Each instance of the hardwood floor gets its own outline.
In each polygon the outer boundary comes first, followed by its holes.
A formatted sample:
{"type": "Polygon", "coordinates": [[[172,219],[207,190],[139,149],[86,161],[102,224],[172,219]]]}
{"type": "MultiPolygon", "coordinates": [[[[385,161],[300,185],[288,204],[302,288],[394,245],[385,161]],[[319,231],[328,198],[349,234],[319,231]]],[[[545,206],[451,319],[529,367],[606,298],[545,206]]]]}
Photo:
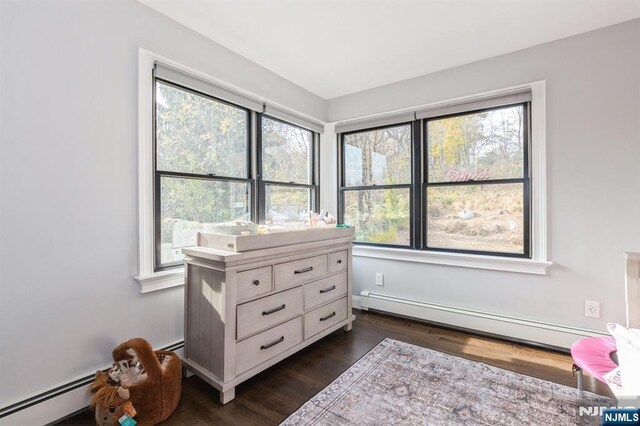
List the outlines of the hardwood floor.
{"type": "MultiPolygon", "coordinates": [[[[571,372],[572,361],[570,355],[450,330],[406,319],[387,316],[382,314],[355,310],[357,318],[351,332],[338,331],[334,333],[236,387],[236,399],[223,406],[218,401],[218,392],[195,376],[184,380],[181,401],[176,411],[163,425],[274,425],[282,421],[336,378],[383,339],[387,337],[473,360],[487,363],[501,368],[574,387],[576,382],[571,372]]],[[[612,396],[607,386],[585,374],[585,390],[605,395],[612,396]]],[[[93,425],[93,415],[87,410],[58,424],[65,425],[93,425]]]]}

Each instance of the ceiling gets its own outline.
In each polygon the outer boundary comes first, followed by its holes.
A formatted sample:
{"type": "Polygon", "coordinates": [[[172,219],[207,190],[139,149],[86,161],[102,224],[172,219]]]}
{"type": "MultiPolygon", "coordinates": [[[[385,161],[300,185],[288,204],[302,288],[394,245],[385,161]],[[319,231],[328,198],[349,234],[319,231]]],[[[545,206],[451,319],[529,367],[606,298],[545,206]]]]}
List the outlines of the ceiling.
{"type": "Polygon", "coordinates": [[[143,3],[277,74],[325,99],[329,99],[460,65],[480,60],[640,17],[640,0],[232,0],[138,0],[143,3]]]}

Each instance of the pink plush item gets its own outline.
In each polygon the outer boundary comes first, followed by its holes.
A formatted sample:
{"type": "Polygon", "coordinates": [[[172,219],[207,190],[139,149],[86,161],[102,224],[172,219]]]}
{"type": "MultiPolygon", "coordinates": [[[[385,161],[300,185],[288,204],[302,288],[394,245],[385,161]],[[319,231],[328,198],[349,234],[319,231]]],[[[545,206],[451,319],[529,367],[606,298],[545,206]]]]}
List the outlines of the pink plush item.
{"type": "Polygon", "coordinates": [[[571,354],[575,364],[588,373],[599,380],[606,383],[604,375],[610,372],[618,367],[611,358],[611,353],[617,351],[615,340],[612,336],[605,336],[601,337],[593,337],[581,339],[575,342],[571,348],[571,354]]]}

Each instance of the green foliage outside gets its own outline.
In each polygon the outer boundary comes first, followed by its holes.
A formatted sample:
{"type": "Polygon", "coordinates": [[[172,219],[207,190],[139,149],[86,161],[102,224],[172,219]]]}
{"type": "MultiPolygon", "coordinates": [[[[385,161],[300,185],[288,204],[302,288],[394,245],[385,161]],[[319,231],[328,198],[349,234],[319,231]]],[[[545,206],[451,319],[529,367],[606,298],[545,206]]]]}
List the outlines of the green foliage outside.
{"type": "MultiPolygon", "coordinates": [[[[406,125],[377,130],[345,135],[345,177],[347,186],[359,186],[411,184],[411,127],[406,125]]],[[[344,222],[356,226],[356,240],[387,244],[408,245],[410,241],[409,230],[409,198],[410,190],[407,188],[352,190],[345,191],[345,207],[344,222]]]]}
{"type": "MultiPolygon", "coordinates": [[[[247,178],[247,133],[248,113],[244,110],[159,82],[156,87],[156,161],[158,170],[227,177],[247,178]]],[[[242,182],[214,181],[202,179],[191,179],[165,176],[160,181],[161,211],[161,238],[162,264],[182,259],[178,248],[195,244],[195,234],[213,224],[236,220],[248,220],[250,211],[249,184],[242,182]]]]}
{"type": "MultiPolygon", "coordinates": [[[[263,179],[269,181],[300,184],[310,184],[312,180],[311,172],[312,152],[312,132],[266,117],[262,118],[262,159],[263,179]]],[[[267,185],[265,197],[266,224],[302,224],[301,220],[309,209],[311,191],[307,188],[267,185]]]]}
{"type": "Polygon", "coordinates": [[[457,181],[451,177],[473,176],[477,172],[486,171],[485,179],[494,179],[522,177],[523,171],[523,107],[517,106],[502,109],[429,121],[427,126],[428,156],[428,174],[430,182],[457,181]]]}
{"type": "MultiPolygon", "coordinates": [[[[219,177],[248,178],[248,111],[162,82],[156,82],[156,167],[158,171],[186,173],[219,177]]],[[[160,184],[161,212],[161,264],[182,259],[179,248],[196,244],[196,232],[213,228],[214,224],[242,220],[250,220],[250,184],[243,182],[162,176],[160,184]]],[[[262,121],[263,149],[263,179],[277,182],[307,184],[311,182],[312,132],[264,117],[262,121]]],[[[300,222],[301,213],[309,209],[310,189],[267,185],[266,198],[267,223],[285,223],[300,222]]]]}
{"type": "MultiPolygon", "coordinates": [[[[523,252],[523,212],[521,184],[481,186],[481,180],[522,177],[524,157],[523,146],[523,107],[517,106],[474,114],[430,120],[427,126],[427,174],[430,182],[480,181],[478,186],[432,187],[427,194],[428,216],[428,244],[435,247],[523,252]]],[[[248,114],[245,110],[159,82],[156,88],[156,136],[157,170],[227,177],[247,178],[248,114]]],[[[411,183],[411,125],[403,125],[345,136],[345,178],[346,182],[344,222],[356,225],[356,240],[378,243],[408,245],[410,224],[410,192],[408,188],[375,189],[375,185],[407,185],[411,183]],[[369,190],[347,190],[355,186],[369,186],[369,190]]],[[[163,263],[181,258],[178,248],[194,244],[196,232],[218,223],[250,219],[249,183],[167,177],[161,179],[161,223],[163,263]]],[[[264,116],[262,123],[263,147],[262,157],[263,177],[266,181],[300,184],[311,183],[312,133],[264,116]]],[[[309,207],[310,189],[269,184],[266,194],[266,223],[299,223],[309,207]]]]}
{"type": "MultiPolygon", "coordinates": [[[[433,187],[427,194],[428,218],[428,244],[434,247],[522,253],[523,249],[523,203],[522,184],[502,185],[480,185],[482,180],[523,177],[524,149],[523,107],[515,106],[480,113],[430,120],[427,126],[427,161],[426,168],[429,182],[451,182],[478,181],[478,186],[451,186],[440,188],[433,187]]],[[[345,178],[347,187],[411,183],[411,129],[408,125],[352,134],[345,137],[345,178]]],[[[409,244],[410,214],[409,189],[375,189],[345,191],[345,222],[356,226],[357,241],[405,245],[409,244]]]]}
{"type": "Polygon", "coordinates": [[[477,185],[437,187],[430,187],[427,193],[427,246],[432,247],[513,253],[524,253],[523,184],[505,184],[482,185],[482,180],[518,178],[523,176],[524,152],[523,137],[524,133],[524,110],[520,105],[485,112],[429,121],[427,126],[428,156],[428,178],[430,182],[460,182],[472,180],[478,181],[477,185]]]}

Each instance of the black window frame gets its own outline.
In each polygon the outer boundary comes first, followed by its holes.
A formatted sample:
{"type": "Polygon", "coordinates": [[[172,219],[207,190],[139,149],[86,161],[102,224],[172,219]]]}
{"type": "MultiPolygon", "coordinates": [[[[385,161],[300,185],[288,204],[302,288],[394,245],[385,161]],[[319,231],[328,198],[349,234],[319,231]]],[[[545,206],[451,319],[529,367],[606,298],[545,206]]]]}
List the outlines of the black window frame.
{"type": "Polygon", "coordinates": [[[320,204],[319,165],[319,134],[312,130],[278,118],[265,113],[256,113],[256,132],[257,136],[256,141],[256,162],[257,168],[256,179],[258,191],[257,216],[258,223],[265,223],[266,215],[266,192],[267,186],[295,188],[302,188],[310,190],[310,201],[309,210],[317,212],[320,204]],[[262,160],[263,146],[263,133],[262,122],[263,118],[282,123],[311,133],[310,183],[285,182],[268,180],[263,179],[263,164],[262,160]]]}
{"type": "Polygon", "coordinates": [[[344,193],[349,190],[384,189],[388,187],[406,187],[406,185],[345,186],[344,140],[346,135],[411,124],[412,128],[412,157],[410,213],[410,230],[411,242],[410,246],[355,241],[355,245],[410,249],[428,252],[440,252],[532,259],[532,246],[531,235],[532,231],[531,214],[532,201],[531,184],[531,101],[506,103],[491,107],[466,110],[450,114],[444,114],[416,120],[366,128],[339,133],[337,142],[338,168],[338,222],[344,223],[344,193]],[[521,178],[493,179],[477,181],[449,182],[428,182],[428,140],[427,127],[429,121],[504,109],[516,106],[523,106],[523,174],[521,178]],[[447,186],[509,184],[512,183],[523,184],[523,253],[516,253],[431,247],[427,246],[427,187],[447,186]]]}
{"type": "Polygon", "coordinates": [[[531,258],[531,233],[530,210],[531,206],[530,187],[530,132],[530,102],[519,102],[500,105],[493,107],[478,109],[426,118],[422,120],[423,139],[422,144],[424,148],[423,171],[421,186],[421,191],[423,198],[423,210],[422,214],[424,219],[423,244],[422,249],[427,251],[486,255],[502,257],[531,258]],[[428,153],[428,125],[429,121],[451,118],[516,107],[523,106],[523,174],[521,178],[509,178],[478,180],[471,180],[456,182],[428,182],[429,168],[428,153]],[[516,184],[523,184],[523,253],[516,253],[476,250],[429,247],[427,238],[428,228],[427,224],[428,198],[426,194],[429,187],[483,186],[487,185],[516,184]]]}
{"type": "Polygon", "coordinates": [[[416,134],[419,130],[414,121],[405,121],[402,122],[339,133],[338,150],[338,223],[344,223],[345,192],[350,191],[377,190],[392,189],[401,189],[405,188],[409,190],[409,232],[410,240],[409,245],[387,244],[359,241],[354,241],[355,244],[366,246],[374,246],[405,249],[410,248],[415,249],[419,243],[419,235],[420,225],[415,222],[415,211],[418,207],[420,203],[420,199],[415,199],[415,192],[416,173],[419,169],[416,164],[416,160],[420,158],[419,151],[419,147],[416,147],[416,134]],[[345,159],[345,137],[349,135],[403,126],[409,126],[411,134],[411,157],[410,161],[411,167],[411,182],[407,184],[373,185],[346,186],[345,159]]]}
{"type": "Polygon", "coordinates": [[[171,81],[154,76],[152,79],[153,83],[152,98],[152,133],[153,155],[153,188],[154,252],[154,272],[164,271],[182,266],[184,262],[180,261],[164,264],[160,263],[161,257],[161,177],[169,177],[210,181],[248,183],[249,192],[248,197],[251,204],[249,212],[251,220],[255,222],[255,209],[253,205],[255,197],[256,188],[255,179],[252,175],[252,151],[251,147],[252,135],[252,110],[171,81]],[[246,111],[247,117],[246,127],[247,141],[247,163],[246,178],[233,177],[210,174],[202,174],[157,170],[157,136],[156,127],[157,121],[156,100],[157,82],[227,105],[246,111]]]}

